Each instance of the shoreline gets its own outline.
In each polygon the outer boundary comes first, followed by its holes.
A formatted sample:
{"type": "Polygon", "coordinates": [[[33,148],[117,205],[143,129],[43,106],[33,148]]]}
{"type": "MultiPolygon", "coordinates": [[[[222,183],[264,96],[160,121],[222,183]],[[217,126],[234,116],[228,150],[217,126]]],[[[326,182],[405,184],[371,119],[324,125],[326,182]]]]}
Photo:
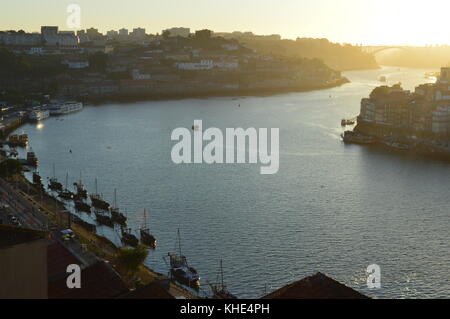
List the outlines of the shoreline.
{"type": "Polygon", "coordinates": [[[153,270],[144,264],[140,266],[134,277],[129,278],[123,266],[119,264],[116,258],[118,252],[120,248],[105,236],[93,231],[88,230],[74,220],[73,216],[78,215],[67,210],[64,202],[56,198],[46,189],[41,193],[32,182],[27,179],[23,174],[12,176],[12,181],[4,180],[12,189],[15,189],[13,184],[16,184],[24,199],[34,206],[39,207],[38,212],[42,215],[43,219],[47,219],[52,223],[48,225],[50,229],[46,232],[52,233],[51,228],[57,227],[63,229],[69,228],[73,230],[77,237],[76,239],[80,244],[84,244],[87,250],[96,256],[99,260],[103,260],[108,262],[120,276],[125,283],[132,289],[136,288],[137,283],[144,286],[160,280],[169,280],[172,291],[173,290],[189,299],[197,299],[202,297],[194,295],[181,285],[164,275],[153,270]]]}
{"type": "Polygon", "coordinates": [[[358,121],[357,125],[354,127],[353,132],[373,139],[372,143],[363,143],[347,142],[354,144],[366,145],[370,147],[381,147],[390,150],[413,156],[419,156],[425,159],[442,161],[450,163],[450,147],[445,148],[439,145],[432,144],[429,140],[433,138],[429,136],[422,136],[416,139],[412,139],[407,136],[413,133],[404,132],[400,130],[396,130],[389,127],[383,127],[375,124],[358,121]],[[390,140],[384,136],[397,136],[393,140],[397,141],[407,146],[407,149],[402,149],[386,145],[390,140]]]}
{"type": "Polygon", "coordinates": [[[120,103],[120,104],[136,102],[157,101],[164,101],[190,99],[201,98],[226,97],[263,97],[291,93],[297,93],[319,91],[342,86],[352,82],[347,78],[342,76],[342,78],[332,83],[326,85],[314,86],[275,88],[246,89],[211,91],[188,93],[147,93],[121,94],[117,94],[108,96],[85,98],[80,98],[84,103],[88,103],[94,105],[102,105],[110,103],[120,103]]]}

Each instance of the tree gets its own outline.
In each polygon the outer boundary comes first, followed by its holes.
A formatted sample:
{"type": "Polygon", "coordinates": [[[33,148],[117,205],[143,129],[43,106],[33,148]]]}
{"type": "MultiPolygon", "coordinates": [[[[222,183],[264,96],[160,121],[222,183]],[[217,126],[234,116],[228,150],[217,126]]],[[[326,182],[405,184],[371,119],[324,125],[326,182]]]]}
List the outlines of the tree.
{"type": "Polygon", "coordinates": [[[0,176],[7,177],[8,177],[21,172],[22,171],[22,167],[19,161],[17,160],[11,159],[7,159],[1,163],[0,164],[0,176]]]}
{"type": "Polygon", "coordinates": [[[149,251],[145,246],[140,245],[135,248],[120,248],[117,254],[117,259],[119,262],[125,269],[129,274],[133,274],[137,272],[139,268],[144,262],[148,255],[149,251]]]}
{"type": "Polygon", "coordinates": [[[167,40],[170,36],[170,34],[171,34],[169,30],[164,30],[162,33],[162,35],[163,39],[167,40]]]}
{"type": "Polygon", "coordinates": [[[105,53],[101,52],[96,52],[90,55],[89,56],[89,64],[91,69],[97,71],[103,71],[106,69],[108,56],[105,53]]]}
{"type": "Polygon", "coordinates": [[[198,39],[206,40],[211,38],[212,34],[212,31],[207,29],[203,29],[195,32],[195,37],[198,39]]]}

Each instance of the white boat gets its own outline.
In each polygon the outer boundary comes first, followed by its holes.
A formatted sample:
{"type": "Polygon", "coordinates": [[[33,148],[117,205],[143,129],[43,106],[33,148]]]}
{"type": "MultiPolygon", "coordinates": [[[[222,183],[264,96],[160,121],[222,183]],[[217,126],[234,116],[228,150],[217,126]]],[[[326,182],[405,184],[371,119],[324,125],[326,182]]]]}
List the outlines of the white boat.
{"type": "Polygon", "coordinates": [[[49,117],[50,116],[50,112],[47,110],[33,110],[29,115],[29,119],[32,121],[40,121],[45,119],[49,117]]]}
{"type": "Polygon", "coordinates": [[[50,115],[62,115],[71,113],[79,111],[83,109],[83,103],[79,102],[63,102],[65,103],[50,106],[49,108],[50,112],[50,115]]]}

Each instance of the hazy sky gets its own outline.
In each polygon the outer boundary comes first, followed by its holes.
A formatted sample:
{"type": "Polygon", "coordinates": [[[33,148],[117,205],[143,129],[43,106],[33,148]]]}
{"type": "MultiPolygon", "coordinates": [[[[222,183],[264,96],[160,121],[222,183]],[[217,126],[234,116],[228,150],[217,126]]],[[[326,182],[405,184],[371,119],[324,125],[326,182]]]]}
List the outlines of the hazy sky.
{"type": "Polygon", "coordinates": [[[435,44],[450,43],[450,0],[289,0],[68,0],[0,0],[0,30],[15,29],[23,29],[27,31],[39,31],[41,25],[57,25],[63,30],[67,30],[66,21],[68,14],[66,10],[68,3],[78,3],[81,8],[81,28],[97,27],[102,32],[113,29],[143,27],[150,33],[160,32],[164,28],[175,26],[189,27],[193,30],[207,28],[217,31],[251,31],[258,34],[281,34],[284,38],[309,37],[324,37],[336,42],[372,44],[435,44]]]}

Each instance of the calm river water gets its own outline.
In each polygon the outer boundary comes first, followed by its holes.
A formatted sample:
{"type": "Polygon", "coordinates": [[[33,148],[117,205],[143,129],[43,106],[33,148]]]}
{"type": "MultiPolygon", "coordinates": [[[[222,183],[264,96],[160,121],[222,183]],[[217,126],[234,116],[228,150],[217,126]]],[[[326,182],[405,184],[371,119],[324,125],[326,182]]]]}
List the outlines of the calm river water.
{"type": "MultiPolygon", "coordinates": [[[[42,163],[38,170],[44,178],[52,175],[52,163],[56,165],[56,176],[63,182],[68,171],[70,184],[79,178],[80,171],[89,190],[94,192],[94,178],[98,178],[99,191],[112,203],[114,188],[118,190],[118,206],[128,214],[130,226],[137,229],[142,222],[142,212],[145,207],[150,211],[149,225],[160,245],[148,256],[147,265],[159,272],[168,273],[163,257],[175,249],[177,229],[181,232],[183,253],[202,276],[203,287],[207,289],[206,280],[214,283],[218,271],[219,259],[223,259],[226,283],[231,291],[240,297],[255,298],[284,285],[320,271],[368,295],[379,298],[450,297],[450,247],[448,237],[450,222],[450,164],[357,145],[347,146],[340,141],[340,119],[358,115],[360,99],[367,96],[376,85],[379,75],[386,75],[390,84],[401,81],[408,90],[426,81],[423,77],[425,70],[385,68],[379,70],[344,73],[352,82],[341,87],[320,91],[286,94],[264,97],[212,98],[88,106],[81,112],[60,118],[50,118],[39,124],[28,124],[17,131],[29,133],[32,148],[42,163]],[[171,131],[178,127],[191,127],[195,119],[203,119],[203,127],[280,128],[280,169],[277,175],[259,175],[260,165],[174,165],[171,160],[171,131]],[[381,267],[382,289],[369,290],[366,284],[366,267],[375,263],[381,267]]],[[[118,243],[119,237],[115,232],[101,227],[100,231],[118,243]]]]}

